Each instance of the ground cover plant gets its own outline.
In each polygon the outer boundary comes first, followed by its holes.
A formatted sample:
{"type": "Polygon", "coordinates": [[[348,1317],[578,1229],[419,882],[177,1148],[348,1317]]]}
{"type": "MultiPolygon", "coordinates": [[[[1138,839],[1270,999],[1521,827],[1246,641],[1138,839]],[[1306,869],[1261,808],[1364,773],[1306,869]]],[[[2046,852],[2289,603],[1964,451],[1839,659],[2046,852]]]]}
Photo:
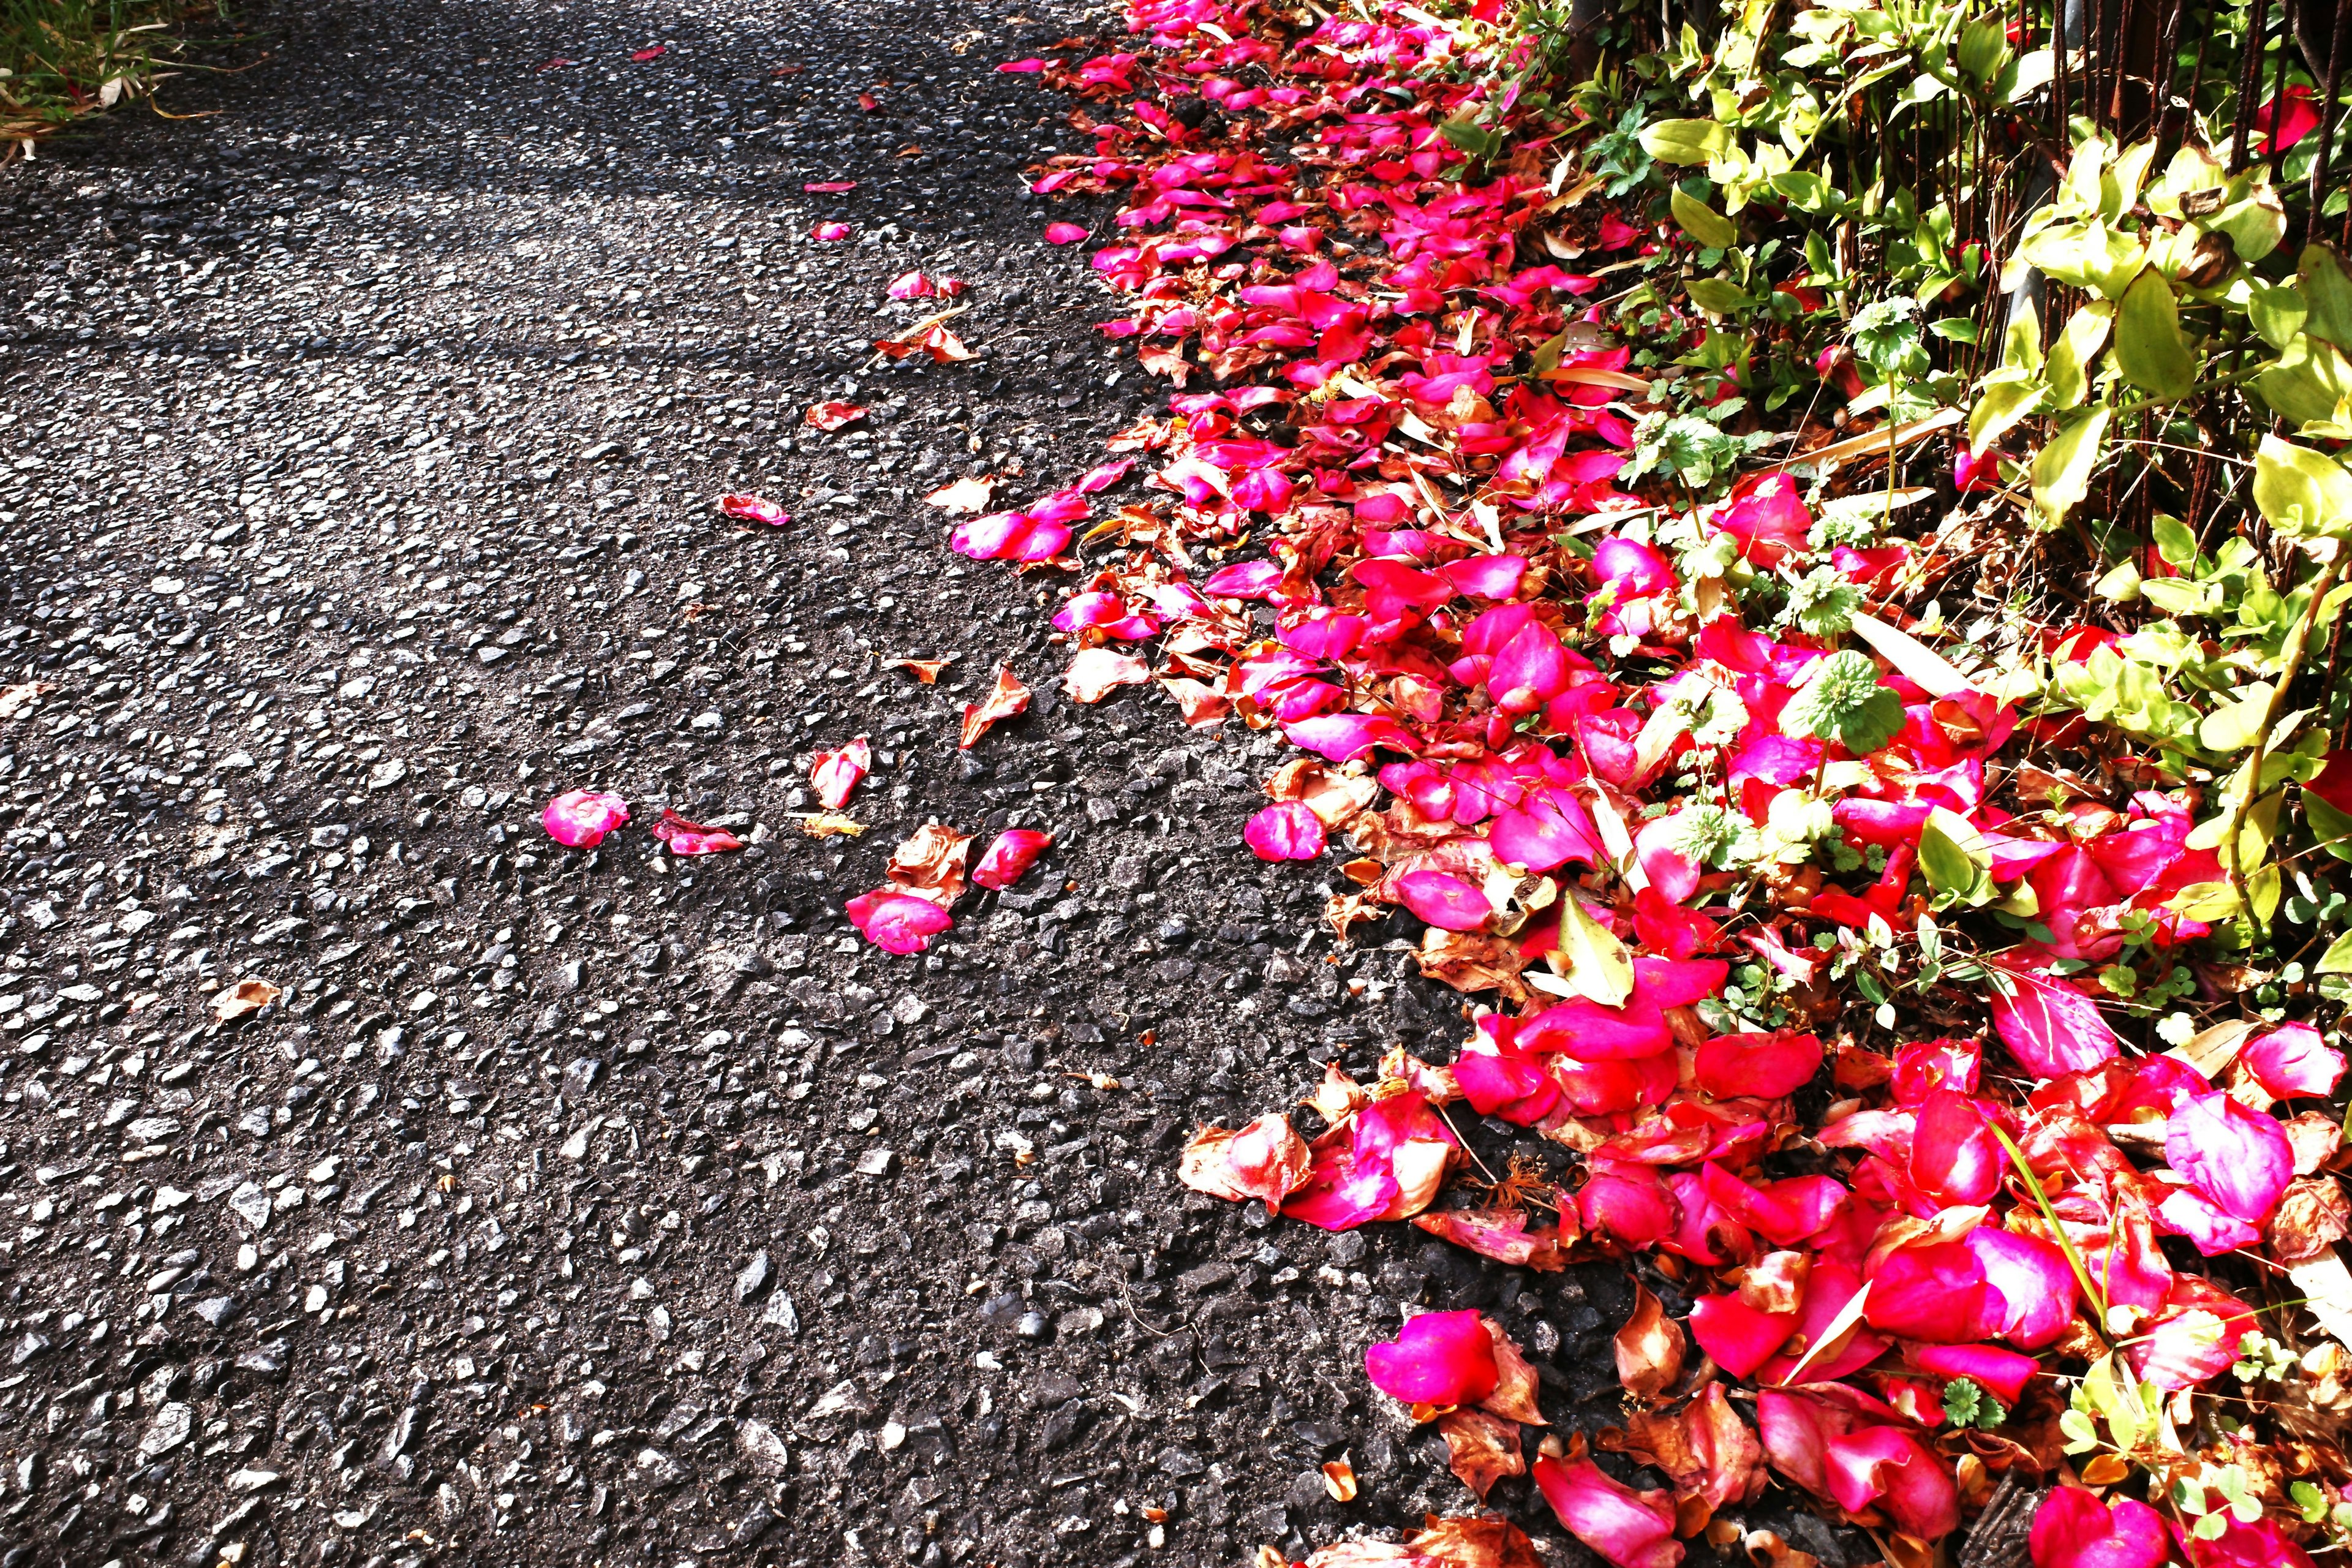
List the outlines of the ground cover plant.
{"type": "MultiPolygon", "coordinates": [[[[1601,24],[1542,5],[1139,0],[1124,43],[1005,62],[1065,96],[1097,147],[1034,170],[1037,192],[1120,192],[1114,233],[1058,222],[1126,306],[1105,332],[1173,394],[1083,480],[1000,511],[985,481],[942,489],[954,549],[1061,584],[1071,699],[1157,684],[1193,723],[1277,730],[1293,747],[1245,840],[1259,858],[1334,869],[1324,914],[1338,936],[1410,921],[1422,969],[1465,996],[1452,1061],[1391,1052],[1370,1084],[1332,1069],[1304,1110],[1200,1131],[1181,1156],[1188,1185],[1327,1230],[1406,1221],[1483,1257],[1537,1269],[1617,1255],[1694,1303],[1678,1322],[1647,1289],[1618,1337],[1622,1425],[1555,1430],[1510,1334],[1477,1311],[1423,1313],[1364,1358],[1371,1384],[1440,1430],[1474,1501],[1526,1475],[1570,1533],[1623,1568],[1674,1564],[1695,1539],[1761,1563],[1809,1559],[1732,1516],[1775,1485],[1867,1531],[1885,1558],[2117,1564],[2304,1563],[2347,1540],[2346,1232],[2337,1017],[2352,961],[2337,863],[2352,858],[2339,556],[2352,524],[2352,284],[2342,254],[2336,17],[2250,6],[2105,7],[2054,47],[2047,8],[1840,2],[1601,24]],[[1525,1128],[1528,1153],[1498,1171],[1466,1157],[1461,1116],[1525,1128]]],[[[951,924],[969,841],[926,829],[849,913],[877,945],[911,953],[951,924]]],[[[1465,1510],[1402,1541],[1336,1541],[1315,1564],[1536,1562],[1512,1520],[1465,1510]]],[[[1011,677],[966,715],[966,746],[1027,698],[1011,677]]],[[[960,355],[944,313],[877,350],[960,355]]],[[[861,763],[820,760],[824,803],[847,803],[861,763]]],[[[1018,878],[1024,847],[999,844],[985,862],[1018,878]]]]}
{"type": "Polygon", "coordinates": [[[125,100],[149,96],[176,63],[190,28],[219,27],[226,20],[216,0],[6,0],[0,4],[0,142],[9,157],[31,151],[37,140],[57,132],[84,115],[108,109],[125,100]]]}

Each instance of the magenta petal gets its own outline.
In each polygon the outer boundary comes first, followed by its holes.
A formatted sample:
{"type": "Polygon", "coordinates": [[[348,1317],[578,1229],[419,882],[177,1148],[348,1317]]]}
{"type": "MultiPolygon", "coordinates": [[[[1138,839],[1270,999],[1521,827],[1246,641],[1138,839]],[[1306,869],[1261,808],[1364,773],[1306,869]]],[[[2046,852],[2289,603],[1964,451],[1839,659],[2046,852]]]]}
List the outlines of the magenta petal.
{"type": "Polygon", "coordinates": [[[2274,1117],[2253,1110],[2219,1091],[2185,1101],[2172,1115],[2167,1126],[2166,1152],[2168,1163],[2223,1212],[2256,1226],[2268,1219],[2294,1173],[2293,1151],[2274,1117]]]}
{"type": "Polygon", "coordinates": [[[2033,1568],[2157,1568],[2169,1557],[2169,1539],[2161,1514],[2146,1503],[2120,1496],[2105,1504],[2080,1487],[2057,1487],[2046,1495],[2035,1514],[2029,1542],[2033,1568]]]}
{"type": "Polygon", "coordinates": [[[1748,1378],[1785,1343],[1797,1328],[1799,1313],[1767,1314],[1748,1306],[1734,1294],[1701,1297],[1693,1303],[1689,1320],[1691,1332],[1711,1359],[1736,1378],[1748,1378]]]}
{"type": "Polygon", "coordinates": [[[1981,1225],[1969,1234],[1964,1243],[1978,1264],[1989,1286],[2003,1301],[2000,1336],[2025,1349],[2037,1349],[2062,1336],[2072,1319],[2078,1293],[2074,1274],[2062,1249],[2053,1242],[1981,1225]]]}
{"type": "Polygon", "coordinates": [[[1394,720],[1359,714],[1321,714],[1285,724],[1284,735],[1292,744],[1312,751],[1332,762],[1343,763],[1361,757],[1379,747],[1411,756],[1416,749],[1411,737],[1394,720]]]}
{"type": "Polygon", "coordinates": [[[1904,1532],[1932,1542],[1958,1527],[1958,1489],[1945,1461],[1897,1426],[1877,1426],[1831,1437],[1824,1446],[1824,1470],[1831,1497],[1852,1513],[1879,1502],[1904,1532]]]}
{"type": "Polygon", "coordinates": [[[1589,1458],[1567,1464],[1545,1455],[1531,1467],[1532,1478],[1564,1528],[1616,1568],[1674,1568],[1684,1560],[1684,1549],[1674,1536],[1675,1510],[1666,1492],[1638,1493],[1605,1474],[1589,1458]]]}
{"type": "Polygon", "coordinates": [[[1626,1165],[1597,1170],[1577,1194],[1579,1215],[1586,1232],[1609,1237],[1632,1247],[1649,1247],[1675,1231],[1676,1221],[1676,1204],[1654,1173],[1645,1166],[1626,1165]]]}
{"type": "Polygon", "coordinates": [[[885,951],[899,955],[925,950],[930,938],[950,928],[951,921],[948,911],[930,900],[883,889],[848,900],[845,912],[862,935],[885,951]]]}
{"type": "Polygon", "coordinates": [[[1244,842],[1261,859],[1270,861],[1315,859],[1324,852],[1327,834],[1323,823],[1309,805],[1300,801],[1284,801],[1270,805],[1255,815],[1244,827],[1244,842]]]}
{"type": "Polygon", "coordinates": [[[1407,873],[1397,881],[1397,893],[1408,910],[1427,924],[1448,931],[1471,931],[1482,928],[1493,911],[1485,893],[1476,886],[1457,876],[1426,868],[1407,873]]]}
{"type": "Polygon", "coordinates": [[[1823,1060],[1823,1048],[1816,1036],[1783,1033],[1716,1036],[1701,1043],[1696,1049],[1694,1074],[1698,1086],[1718,1098],[1747,1096],[1775,1099],[1790,1093],[1814,1077],[1823,1060]]]}
{"type": "Polygon", "coordinates": [[[1683,826],[1677,813],[1651,820],[1634,836],[1635,854],[1643,873],[1662,895],[1678,905],[1685,902],[1698,888],[1699,870],[1675,847],[1683,826]]]}
{"type": "Polygon", "coordinates": [[[1532,712],[1567,689],[1572,673],[1566,651],[1551,630],[1543,626],[1530,624],[1521,630],[1494,657],[1486,679],[1486,688],[1499,710],[1515,715],[1532,712]]]}
{"type": "Polygon", "coordinates": [[[1279,586],[1285,575],[1284,568],[1274,561],[1255,561],[1232,563],[1214,572],[1200,584],[1200,591],[1204,596],[1248,599],[1261,598],[1279,586]]]}
{"type": "Polygon", "coordinates": [[[1882,1260],[1870,1281],[1865,1318],[1872,1327],[1892,1334],[1932,1343],[1955,1343],[1983,1338],[1989,1314],[1997,1317],[2001,1300],[1992,1292],[1973,1253],[1962,1243],[1933,1243],[1903,1247],[1882,1260]]]}
{"type": "Polygon", "coordinates": [[[558,795],[549,803],[542,813],[542,824],[549,836],[568,847],[594,848],[609,832],[629,821],[627,803],[619,795],[579,788],[558,795]]]}
{"type": "Polygon", "coordinates": [[[2304,1097],[2319,1098],[2330,1094],[2347,1068],[2345,1056],[2325,1044],[2318,1031],[2307,1024],[2288,1024],[2252,1041],[2242,1050],[2241,1059],[2261,1086],[2276,1098],[2304,1097]]]}
{"type": "Polygon", "coordinates": [[[1979,1105],[1967,1095],[1951,1089],[1938,1089],[1927,1095],[1919,1110],[1913,1137],[1910,1167],[1912,1179],[1922,1190],[1947,1205],[1984,1204],[1998,1191],[2007,1169],[2007,1158],[1979,1105]]]}
{"type": "Polygon", "coordinates": [[[2260,1229],[2226,1213],[2192,1186],[2171,1189],[2153,1212],[2158,1232],[2189,1237],[2202,1257],[2215,1257],[2256,1244],[2261,1238],[2260,1229]]]}
{"type": "Polygon", "coordinates": [[[1002,833],[991,845],[971,875],[971,880],[978,886],[997,890],[1010,887],[1026,873],[1054,839],[1041,831],[1025,828],[1010,828],[1002,833]]]}
{"type": "Polygon", "coordinates": [[[1375,1343],[1366,1348],[1366,1373],[1376,1388],[1404,1403],[1453,1405],[1475,1403],[1493,1392],[1498,1379],[1492,1338],[1476,1310],[1422,1313],[1404,1323],[1393,1342],[1375,1343]]]}
{"type": "Polygon", "coordinates": [[[1641,994],[1638,989],[1624,1007],[1611,1007],[1580,996],[1555,1005],[1530,1020],[1521,1037],[1528,1048],[1559,1052],[1583,1062],[1622,1061],[1652,1057],[1672,1048],[1673,1036],[1662,1012],[1641,994]]]}
{"type": "Polygon", "coordinates": [[[2117,1041],[2091,1000],[2064,982],[2005,964],[1996,964],[1998,978],[1990,996],[1994,1026],[2013,1057],[2033,1075],[2045,1079],[2089,1069],[2119,1055],[2117,1041]]]}
{"type": "Polygon", "coordinates": [[[1990,1391],[2005,1405],[2015,1405],[2028,1382],[2041,1368],[2034,1358],[1985,1344],[1921,1345],[1911,1352],[1909,1358],[1916,1366],[1947,1378],[1966,1377],[1990,1391]]]}

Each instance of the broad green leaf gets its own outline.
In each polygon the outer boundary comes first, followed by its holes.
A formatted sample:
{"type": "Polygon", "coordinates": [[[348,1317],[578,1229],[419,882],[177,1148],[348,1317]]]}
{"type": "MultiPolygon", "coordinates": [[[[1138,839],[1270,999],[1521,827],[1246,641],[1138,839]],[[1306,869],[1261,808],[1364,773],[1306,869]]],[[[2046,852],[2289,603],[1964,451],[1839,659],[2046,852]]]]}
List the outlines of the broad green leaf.
{"type": "Polygon", "coordinates": [[[1653,159],[1668,163],[1690,165],[1706,164],[1729,149],[1732,143],[1730,128],[1716,121],[1696,118],[1661,121],[1644,128],[1638,136],[1642,145],[1653,159]]]}
{"type": "Polygon", "coordinates": [[[2202,718],[2198,728],[2198,740],[2208,751],[2225,755],[2247,749],[2260,731],[2268,709],[2273,689],[2268,684],[2259,683],[2246,689],[2246,695],[2215,708],[2202,718]]]}
{"type": "Polygon", "coordinates": [[[1981,16],[1962,30],[1955,57],[1961,70],[1980,86],[1991,83],[2007,63],[2009,51],[2005,18],[1995,16],[1981,16]]]}
{"type": "Polygon", "coordinates": [[[1773,175],[1768,183],[1771,189],[1796,210],[1811,215],[1826,213],[1834,203],[1834,192],[1822,176],[1810,171],[1791,171],[1773,175]]]}
{"type": "Polygon", "coordinates": [[[2324,242],[2306,245],[2299,259],[2299,290],[2309,310],[2305,330],[2343,349],[2352,350],[2352,279],[2341,258],[2324,242]]]}
{"type": "Polygon", "coordinates": [[[2304,328],[2309,310],[2302,295],[2291,283],[2273,286],[2256,284],[2250,289],[2248,301],[2249,315],[2257,331],[2273,349],[2285,351],[2304,328]]]}
{"type": "Polygon", "coordinates": [[[1989,902],[1995,894],[1990,876],[1991,848],[1979,830],[1965,818],[1947,809],[1937,806],[1922,827],[1917,854],[1920,870],[1939,897],[1938,904],[1964,903],[1972,906],[1989,902]]]}
{"type": "Polygon", "coordinates": [[[2004,333],[2002,367],[2039,372],[2043,362],[2039,312],[2028,297],[2020,296],[2011,319],[2004,333]]]}
{"type": "Polygon", "coordinates": [[[2115,357],[2117,369],[2128,382],[2168,402],[2186,396],[2195,384],[2196,357],[2179,325],[2177,304],[2168,283],[2157,270],[2144,270],[2124,295],[2115,327],[2115,357]]]}
{"type": "Polygon", "coordinates": [[[2172,567],[2186,569],[2195,562],[2199,553],[2194,533],[2179,518],[2160,513],[2151,523],[2151,535],[2161,558],[2172,567]]]}
{"type": "Polygon", "coordinates": [[[2095,585],[2095,593],[2113,602],[2131,602],[2141,598],[2144,584],[2142,575],[2133,562],[2127,560],[2119,563],[2102,576],[2095,585]]]}
{"type": "Polygon", "coordinates": [[[2068,512],[2086,496],[2089,481],[2101,456],[2102,440],[2113,411],[2103,403],[2066,422],[2036,456],[2032,468],[2032,486],[2034,500],[2048,527],[2056,528],[2063,522],[2068,512]]]}
{"type": "Polygon", "coordinates": [[[2306,820],[2324,849],[2338,860],[2352,861],[2352,816],[2338,809],[2324,799],[2306,791],[2303,794],[2302,801],[2306,820]]]}
{"type": "Polygon", "coordinates": [[[2315,966],[2314,973],[2319,974],[2338,974],[2352,973],[2352,931],[2347,931],[2333,942],[2315,966]]]}
{"type": "Polygon", "coordinates": [[[1753,297],[1728,280],[1717,278],[1695,278],[1685,281],[1685,291],[1694,303],[1718,316],[1736,316],[1754,304],[1753,297]]]}
{"type": "Polygon", "coordinates": [[[2083,402],[2089,387],[2088,367],[2105,346],[2116,315],[2116,307],[2105,301],[2095,301],[2081,306],[2070,319],[2051,349],[2046,372],[2054,406],[2062,410],[2075,407],[2083,402]]]}
{"type": "Polygon", "coordinates": [[[2255,391],[2272,409],[2295,426],[2331,420],[2352,395],[2352,361],[2333,344],[2308,332],[2297,334],[2276,363],[2261,373],[2254,381],[2255,391]]]}
{"type": "Polygon", "coordinates": [[[2229,179],[2224,166],[2204,149],[2192,143],[2183,145],[2172,157],[2164,173],[2146,195],[2150,209],[2164,217],[2180,216],[2182,198],[2192,192],[2222,188],[2229,179]]]}
{"type": "Polygon", "coordinates": [[[2157,141],[2149,138],[2124,151],[2116,160],[2103,184],[2103,214],[2111,224],[2137,204],[2147,172],[2158,150],[2157,141]]]}
{"type": "Polygon", "coordinates": [[[1572,890],[1560,900],[1559,952],[1567,966],[1567,977],[1577,993],[1606,1006],[1622,1006],[1632,994],[1635,979],[1631,957],[1625,946],[1610,930],[1592,918],[1572,890]]]}
{"type": "Polygon", "coordinates": [[[2005,368],[1988,374],[1980,386],[1975,405],[1970,411],[1968,428],[1971,455],[1978,456],[2028,416],[2041,410],[2047,399],[2047,390],[2027,371],[2005,368]]]}
{"type": "Polygon", "coordinates": [[[2169,616],[2206,615],[2221,608],[2221,584],[2180,578],[2145,578],[2139,584],[2140,595],[2150,604],[2169,616]]]}
{"type": "Polygon", "coordinates": [[[2232,202],[2212,216],[2202,220],[2208,227],[2229,235],[2238,259],[2251,267],[2274,251],[2284,237],[2286,221],[2284,206],[2277,191],[2270,184],[2265,173],[2258,168],[2252,176],[2252,189],[2241,199],[2232,202]]]}
{"type": "Polygon", "coordinates": [[[1738,229],[1731,221],[1677,186],[1670,192],[1670,203],[1673,215],[1680,226],[1703,247],[1719,249],[1730,248],[1738,241],[1738,229]]]}
{"type": "Polygon", "coordinates": [[[2352,476],[2333,458],[2270,435],[2264,437],[2258,449],[2253,490],[2256,507],[2273,529],[2293,538],[2341,537],[2352,532],[2352,476]]]}

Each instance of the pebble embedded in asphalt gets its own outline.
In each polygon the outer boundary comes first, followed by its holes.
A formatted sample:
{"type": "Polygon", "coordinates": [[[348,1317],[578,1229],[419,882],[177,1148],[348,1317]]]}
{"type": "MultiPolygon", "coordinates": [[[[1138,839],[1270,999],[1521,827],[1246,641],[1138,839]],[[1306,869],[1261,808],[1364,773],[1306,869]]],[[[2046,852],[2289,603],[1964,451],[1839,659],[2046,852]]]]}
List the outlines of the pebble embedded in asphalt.
{"type": "MultiPolygon", "coordinates": [[[[1021,166],[1087,144],[1052,96],[993,66],[1097,26],[1070,5],[625,6],[292,8],[260,68],[173,87],[176,121],[122,114],[0,172],[0,1425],[13,1455],[0,1535],[107,1557],[395,1563],[446,1549],[527,1563],[752,1552],[775,1563],[1108,1562],[1215,1563],[1465,1505],[1434,1441],[1364,1388],[1360,1352],[1412,1301],[1542,1313],[1559,1387],[1613,1402],[1605,1339],[1628,1299],[1615,1271],[1487,1272],[1401,1226],[1331,1238],[1179,1190],[1172,1162],[1190,1130],[1303,1095],[1334,1056],[1362,1074],[1397,1040],[1444,1055],[1458,1020],[1382,931],[1332,964],[1316,868],[1259,867],[1237,845],[1274,749],[1238,728],[1201,735],[1133,692],[1084,710],[1059,699],[1048,584],[951,557],[924,491],[967,472],[1054,487],[1161,397],[1101,343],[1087,248],[1045,246],[1021,166]],[[933,816],[975,834],[1036,825],[1058,842],[1022,886],[975,899],[920,959],[866,949],[840,916],[904,836],[933,816]],[[869,342],[923,314],[883,286],[910,267],[969,279],[965,364],[869,367],[869,342]],[[808,752],[868,733],[877,752],[852,839],[802,837],[808,752]],[[591,854],[556,847],[535,819],[551,794],[587,784],[626,794],[637,820],[591,854]],[[959,755],[956,710],[1007,659],[1037,689],[1030,713],[959,755]],[[666,806],[747,839],[740,854],[678,859],[641,831],[666,806]],[[1347,1510],[1296,1480],[1345,1450],[1367,1486],[1347,1510]],[[242,1023],[215,1023],[214,994],[254,977],[284,994],[242,1023]],[[720,519],[713,500],[756,489],[794,515],[782,530],[720,519]],[[837,397],[874,411],[835,435],[803,426],[804,408],[837,397]],[[935,688],[880,661],[956,655],[935,688]]],[[[1531,1521],[1533,1494],[1507,1481],[1496,1501],[1531,1521]]]]}

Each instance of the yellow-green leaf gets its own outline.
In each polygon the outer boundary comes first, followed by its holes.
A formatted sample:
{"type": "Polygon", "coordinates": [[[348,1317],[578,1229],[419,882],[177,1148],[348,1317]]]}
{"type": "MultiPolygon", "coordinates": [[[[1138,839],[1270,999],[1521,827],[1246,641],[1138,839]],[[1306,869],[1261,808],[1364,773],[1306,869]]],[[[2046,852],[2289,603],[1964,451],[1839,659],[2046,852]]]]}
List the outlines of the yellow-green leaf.
{"type": "Polygon", "coordinates": [[[2128,382],[2161,399],[2175,400],[2187,395],[2195,384],[2196,357],[2179,325],[2177,305],[2168,282],[2156,270],[2144,270],[2124,294],[2116,325],[2115,358],[2117,369],[2128,382]]]}
{"type": "Polygon", "coordinates": [[[2103,437],[2113,411],[2103,404],[2069,420],[2036,456],[2031,472],[2034,502],[2050,528],[2061,526],[2071,509],[2084,499],[2099,458],[2103,437]]]}
{"type": "Polygon", "coordinates": [[[1712,120],[1681,119],[1660,121],[1642,130],[1638,139],[1653,159],[1664,163],[1685,165],[1706,164],[1729,149],[1732,141],[1729,127],[1712,120]]]}
{"type": "Polygon", "coordinates": [[[1738,232],[1730,220],[1676,186],[1670,194],[1670,203],[1676,223],[1702,247],[1719,249],[1727,248],[1736,243],[1738,232]]]}
{"type": "Polygon", "coordinates": [[[2055,406],[2063,410],[2076,406],[2084,401],[2088,386],[2087,368],[2105,346],[2116,313],[2116,306],[2105,301],[2094,301],[2076,310],[2050,350],[2046,374],[2055,406]]]}
{"type": "Polygon", "coordinates": [[[2309,310],[2305,329],[2341,348],[2352,351],[2352,279],[2341,258],[2325,242],[2307,245],[2299,258],[2300,292],[2309,310]]]}
{"type": "Polygon", "coordinates": [[[2274,530],[2294,538],[2342,537],[2352,531],[2352,477],[2336,458],[2266,434],[2258,449],[2252,496],[2259,510],[2274,530]]]}
{"type": "Polygon", "coordinates": [[[1559,953],[1568,966],[1567,978],[1576,992],[1606,1006],[1622,1006],[1633,993],[1634,973],[1629,952],[1618,937],[1586,912],[1579,897],[1571,889],[1560,901],[1559,953]]]}
{"type": "Polygon", "coordinates": [[[2321,956],[2315,967],[2314,973],[2320,974],[2335,974],[2352,973],[2352,931],[2347,931],[2336,939],[2321,956]]]}

